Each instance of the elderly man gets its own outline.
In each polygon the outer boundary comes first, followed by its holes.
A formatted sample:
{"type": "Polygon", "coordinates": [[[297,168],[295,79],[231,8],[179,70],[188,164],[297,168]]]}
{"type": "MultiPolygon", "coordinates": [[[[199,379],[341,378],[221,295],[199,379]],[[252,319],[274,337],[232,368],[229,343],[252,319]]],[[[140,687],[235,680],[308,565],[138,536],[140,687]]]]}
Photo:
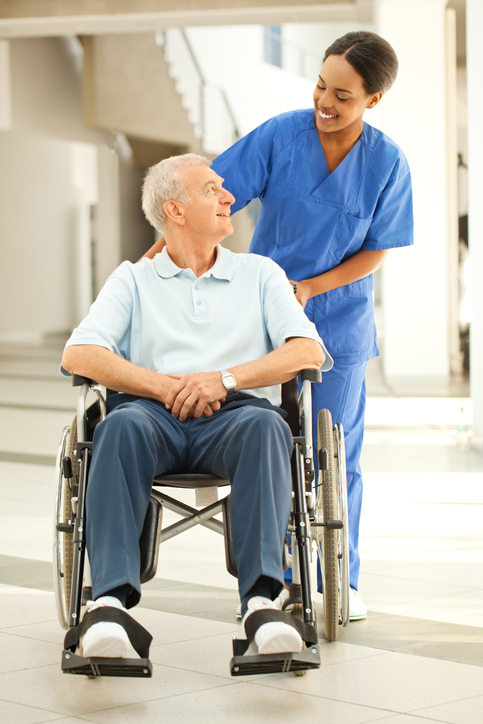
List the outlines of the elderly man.
{"type": "MultiPolygon", "coordinates": [[[[313,324],[306,318],[283,271],[272,260],[252,254],[233,254],[219,244],[233,229],[229,211],[234,199],[206,158],[188,154],[164,160],[149,170],[143,186],[143,208],[149,222],[165,235],[166,247],[153,260],[144,259],[136,265],[125,261],[110,277],[90,311],[68,341],[61,364],[65,372],[89,377],[121,393],[108,398],[109,414],[95,429],[86,504],[87,544],[91,566],[94,602],[89,604],[88,611],[104,606],[126,611],[141,600],[139,541],[154,476],[168,472],[206,472],[229,478],[234,551],[244,620],[254,609],[275,607],[273,601],[283,588],[282,551],[291,504],[291,432],[280,411],[280,385],[305,368],[317,368],[324,362],[324,348],[313,324]]],[[[117,615],[116,621],[94,622],[83,635],[83,656],[127,657],[130,641],[117,615]]],[[[260,626],[255,641],[259,654],[299,652],[304,645],[296,629],[280,620],[260,626]]]]}

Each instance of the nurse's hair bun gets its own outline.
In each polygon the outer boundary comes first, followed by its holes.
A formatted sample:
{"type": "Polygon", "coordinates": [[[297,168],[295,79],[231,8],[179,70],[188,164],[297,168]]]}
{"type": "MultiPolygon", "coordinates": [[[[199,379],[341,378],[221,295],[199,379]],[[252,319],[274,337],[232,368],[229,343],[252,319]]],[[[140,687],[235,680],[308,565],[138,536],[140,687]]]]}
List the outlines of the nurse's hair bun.
{"type": "Polygon", "coordinates": [[[368,95],[380,92],[384,93],[388,91],[395,81],[398,70],[398,62],[397,57],[391,45],[380,36],[375,33],[367,31],[354,31],[346,34],[335,41],[326,51],[323,60],[325,61],[329,55],[339,55],[345,58],[362,78],[364,88],[368,95]]]}

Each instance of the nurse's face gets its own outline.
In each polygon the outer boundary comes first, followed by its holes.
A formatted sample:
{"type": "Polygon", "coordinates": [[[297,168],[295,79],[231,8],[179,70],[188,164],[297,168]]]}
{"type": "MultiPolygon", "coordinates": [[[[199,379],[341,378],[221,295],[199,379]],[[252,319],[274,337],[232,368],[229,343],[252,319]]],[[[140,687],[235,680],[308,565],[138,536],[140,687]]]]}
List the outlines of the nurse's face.
{"type": "Polygon", "coordinates": [[[362,118],[366,109],[374,107],[381,99],[382,93],[368,95],[364,89],[362,78],[344,57],[336,55],[330,55],[323,64],[313,96],[315,111],[315,123],[319,133],[330,133],[346,131],[362,132],[363,125],[362,118]]]}

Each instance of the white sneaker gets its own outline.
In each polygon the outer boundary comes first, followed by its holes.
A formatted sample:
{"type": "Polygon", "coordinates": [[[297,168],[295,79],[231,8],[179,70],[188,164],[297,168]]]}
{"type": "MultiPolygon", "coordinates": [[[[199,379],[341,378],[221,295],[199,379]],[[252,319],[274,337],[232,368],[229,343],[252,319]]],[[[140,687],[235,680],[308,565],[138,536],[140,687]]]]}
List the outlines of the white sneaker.
{"type": "MultiPolygon", "coordinates": [[[[282,610],[284,605],[285,601],[289,598],[290,594],[289,590],[287,588],[283,588],[279,595],[273,601],[273,602],[278,610],[282,610]]],[[[242,605],[241,603],[237,606],[236,613],[236,618],[241,620],[242,616],[242,605]]]]}
{"type": "Polygon", "coordinates": [[[365,604],[364,604],[358,591],[350,587],[349,596],[349,620],[354,621],[361,620],[367,618],[367,608],[365,604]]]}
{"type": "MultiPolygon", "coordinates": [[[[297,630],[292,626],[282,621],[270,621],[261,625],[255,633],[254,640],[246,653],[270,654],[289,653],[298,653],[302,651],[304,646],[303,640],[297,630]],[[250,650],[254,643],[256,647],[256,651],[250,650]]],[[[251,598],[248,602],[248,608],[241,626],[241,634],[240,638],[246,638],[245,627],[245,622],[250,615],[255,611],[265,609],[279,610],[274,601],[260,596],[251,598]]]]}
{"type": "MultiPolygon", "coordinates": [[[[129,638],[124,628],[119,624],[113,622],[103,621],[94,624],[87,629],[81,640],[82,653],[85,658],[93,657],[126,658],[129,652],[131,647],[129,638]]],[[[107,606],[116,608],[127,612],[118,599],[110,596],[105,596],[93,601],[87,602],[86,614],[96,609],[107,606]]]]}

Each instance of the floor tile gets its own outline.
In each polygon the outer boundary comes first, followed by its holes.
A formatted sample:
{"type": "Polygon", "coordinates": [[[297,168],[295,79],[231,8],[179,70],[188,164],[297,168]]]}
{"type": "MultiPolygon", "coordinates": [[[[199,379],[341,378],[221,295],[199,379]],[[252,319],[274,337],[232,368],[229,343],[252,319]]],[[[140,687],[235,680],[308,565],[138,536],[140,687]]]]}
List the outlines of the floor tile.
{"type": "Polygon", "coordinates": [[[16,587],[0,584],[0,626],[2,630],[11,627],[25,625],[27,621],[29,624],[56,621],[57,619],[54,594],[33,589],[16,587]]]}
{"type": "Polygon", "coordinates": [[[245,724],[249,722],[264,722],[264,724],[277,724],[288,721],[314,721],[337,722],[337,724],[357,724],[370,721],[376,721],[378,716],[383,717],[385,713],[372,708],[318,698],[289,691],[283,691],[262,687],[253,682],[231,683],[210,691],[204,691],[147,702],[142,707],[134,706],[99,713],[89,714],[89,719],[100,724],[113,724],[121,721],[125,724],[137,724],[141,719],[144,724],[154,724],[160,721],[165,721],[171,724],[188,724],[203,719],[213,724],[245,724]]]}
{"type": "Polygon", "coordinates": [[[185,671],[180,676],[180,669],[156,665],[153,678],[128,680],[114,677],[104,677],[93,681],[87,677],[61,674],[60,664],[34,668],[17,672],[0,674],[0,699],[60,713],[65,715],[83,717],[90,712],[117,709],[127,705],[143,703],[155,698],[175,696],[217,687],[223,684],[223,678],[185,671]]]}
{"type": "Polygon", "coordinates": [[[18,671],[47,665],[55,663],[59,661],[59,647],[55,644],[49,644],[43,641],[38,641],[23,637],[19,635],[7,634],[0,631],[0,673],[18,671]]]}
{"type": "Polygon", "coordinates": [[[374,606],[373,610],[405,616],[478,627],[483,628],[483,591],[472,591],[438,598],[432,598],[399,605],[385,606],[374,606]]]}
{"type": "Polygon", "coordinates": [[[28,706],[21,704],[0,700],[0,714],[2,721],[6,724],[40,724],[44,722],[56,722],[56,724],[60,724],[65,720],[61,714],[28,706]]]}
{"type": "Polygon", "coordinates": [[[483,694],[483,677],[482,668],[397,653],[385,653],[380,655],[333,665],[319,670],[299,679],[285,679],[281,681],[279,677],[265,678],[260,685],[278,687],[325,698],[329,698],[371,707],[377,707],[400,713],[407,713],[420,709],[483,694]]]}
{"type": "Polygon", "coordinates": [[[412,712],[416,715],[423,717],[433,718],[448,724],[480,724],[483,720],[483,697],[479,696],[438,706],[412,712]]]}
{"type": "Polygon", "coordinates": [[[444,561],[427,562],[406,564],[400,564],[392,568],[386,567],[378,571],[395,578],[399,578],[407,580],[418,580],[427,582],[460,586],[467,588],[469,584],[476,589],[483,589],[483,566],[476,566],[471,563],[467,563],[463,561],[454,562],[444,561]]]}
{"type": "Polygon", "coordinates": [[[431,582],[393,577],[388,572],[384,575],[372,574],[364,574],[360,580],[361,591],[364,591],[364,602],[369,609],[374,610],[395,605],[400,606],[417,601],[423,601],[428,599],[445,598],[456,595],[474,592],[474,589],[431,582]]]}
{"type": "Polygon", "coordinates": [[[441,724],[441,720],[435,719],[437,720],[424,718],[407,714],[403,714],[401,715],[397,715],[385,717],[381,719],[376,720],[376,724],[441,724]]]}
{"type": "Polygon", "coordinates": [[[389,651],[397,651],[415,655],[478,666],[483,666],[483,629],[474,627],[429,620],[398,616],[370,611],[367,620],[352,623],[347,630],[347,636],[354,648],[361,646],[372,647],[373,653],[379,649],[389,651]]]}

